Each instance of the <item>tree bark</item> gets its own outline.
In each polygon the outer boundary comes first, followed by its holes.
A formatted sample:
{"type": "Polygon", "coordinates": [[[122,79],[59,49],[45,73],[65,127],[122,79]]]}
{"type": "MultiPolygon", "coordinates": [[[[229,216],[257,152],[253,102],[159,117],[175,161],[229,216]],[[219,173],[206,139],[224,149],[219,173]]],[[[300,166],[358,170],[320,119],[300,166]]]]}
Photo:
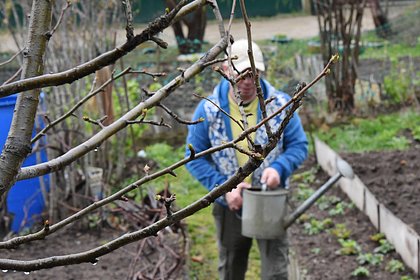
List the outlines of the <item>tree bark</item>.
{"type": "MultiPolygon", "coordinates": [[[[19,93],[17,100],[10,130],[0,158],[0,201],[5,200],[5,195],[14,183],[17,174],[24,160],[31,151],[31,147],[30,143],[35,120],[36,113],[39,101],[40,88],[25,92],[19,93]]],[[[52,1],[44,0],[34,0],[31,10],[27,44],[24,52],[23,69],[21,79],[37,76],[43,73],[44,65],[43,58],[49,38],[48,32],[50,28],[52,11],[52,1]]]]}

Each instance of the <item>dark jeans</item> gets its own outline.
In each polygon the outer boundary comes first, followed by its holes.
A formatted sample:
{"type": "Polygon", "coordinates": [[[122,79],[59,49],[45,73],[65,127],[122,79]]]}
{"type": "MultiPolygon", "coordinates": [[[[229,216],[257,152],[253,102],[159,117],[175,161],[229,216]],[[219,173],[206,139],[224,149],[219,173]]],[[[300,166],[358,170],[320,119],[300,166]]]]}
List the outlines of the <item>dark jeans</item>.
{"type": "MultiPolygon", "coordinates": [[[[219,266],[218,268],[220,279],[225,280],[240,280],[245,279],[245,274],[247,270],[248,260],[249,253],[252,245],[252,239],[241,235],[241,220],[236,213],[216,203],[213,208],[213,214],[216,223],[219,253],[219,266]]],[[[287,269],[288,261],[288,247],[287,236],[281,239],[269,240],[256,239],[258,244],[261,257],[261,280],[275,279],[288,280],[288,275],[287,269]]]]}

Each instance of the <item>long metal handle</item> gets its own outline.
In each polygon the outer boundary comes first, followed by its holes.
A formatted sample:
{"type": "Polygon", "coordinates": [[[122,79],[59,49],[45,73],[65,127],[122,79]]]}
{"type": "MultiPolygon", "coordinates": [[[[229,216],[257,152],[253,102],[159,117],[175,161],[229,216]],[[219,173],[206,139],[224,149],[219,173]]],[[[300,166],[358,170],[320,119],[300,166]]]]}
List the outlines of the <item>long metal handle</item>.
{"type": "Polygon", "coordinates": [[[292,224],[311,206],[327,191],[344,175],[338,173],[333,176],[310,197],[304,202],[291,214],[285,219],[284,224],[283,224],[285,229],[286,229],[292,224]]]}
{"type": "Polygon", "coordinates": [[[350,179],[354,179],[354,174],[352,169],[350,165],[345,161],[341,159],[337,158],[336,160],[336,164],[338,172],[334,175],[310,197],[304,202],[291,214],[285,218],[283,225],[285,230],[293,223],[311,206],[327,191],[342,177],[345,177],[350,179]]]}

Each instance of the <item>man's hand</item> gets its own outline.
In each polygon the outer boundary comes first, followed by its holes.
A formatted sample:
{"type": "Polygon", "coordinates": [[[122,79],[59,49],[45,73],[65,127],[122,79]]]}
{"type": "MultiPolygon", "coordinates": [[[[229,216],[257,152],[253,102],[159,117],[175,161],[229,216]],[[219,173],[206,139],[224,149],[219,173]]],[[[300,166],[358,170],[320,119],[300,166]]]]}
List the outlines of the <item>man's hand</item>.
{"type": "Polygon", "coordinates": [[[248,183],[243,182],[239,184],[238,183],[237,187],[230,192],[226,193],[225,197],[228,204],[229,210],[234,211],[239,210],[242,206],[243,201],[241,193],[243,189],[249,188],[252,186],[248,183]]]}
{"type": "Polygon", "coordinates": [[[280,184],[280,177],[279,173],[273,168],[269,167],[265,169],[264,168],[261,179],[261,183],[265,183],[266,184],[268,188],[273,189],[277,188],[280,184]]]}

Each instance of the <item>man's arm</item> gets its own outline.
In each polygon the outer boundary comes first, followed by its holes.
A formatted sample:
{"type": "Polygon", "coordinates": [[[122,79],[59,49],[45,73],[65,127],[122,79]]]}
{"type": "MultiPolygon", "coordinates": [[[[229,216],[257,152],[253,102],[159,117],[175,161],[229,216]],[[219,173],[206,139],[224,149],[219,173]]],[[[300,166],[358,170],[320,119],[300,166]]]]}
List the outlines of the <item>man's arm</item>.
{"type": "MultiPolygon", "coordinates": [[[[190,125],[188,128],[187,144],[186,151],[186,157],[189,157],[190,153],[188,146],[188,143],[192,145],[196,153],[204,151],[212,147],[208,135],[209,124],[204,111],[204,104],[205,100],[202,100],[198,106],[194,114],[193,119],[196,120],[200,118],[204,118],[204,121],[194,125],[190,125]]],[[[194,177],[204,186],[209,190],[212,190],[215,186],[223,183],[227,178],[217,171],[211,161],[210,155],[204,157],[198,158],[186,164],[187,169],[191,174],[194,177]]]]}
{"type": "Polygon", "coordinates": [[[283,136],[283,153],[269,166],[276,170],[280,174],[281,186],[285,186],[285,182],[292,172],[297,169],[302,162],[307,158],[308,150],[308,142],[299,117],[297,113],[294,113],[293,117],[290,120],[284,131],[283,136]]]}

